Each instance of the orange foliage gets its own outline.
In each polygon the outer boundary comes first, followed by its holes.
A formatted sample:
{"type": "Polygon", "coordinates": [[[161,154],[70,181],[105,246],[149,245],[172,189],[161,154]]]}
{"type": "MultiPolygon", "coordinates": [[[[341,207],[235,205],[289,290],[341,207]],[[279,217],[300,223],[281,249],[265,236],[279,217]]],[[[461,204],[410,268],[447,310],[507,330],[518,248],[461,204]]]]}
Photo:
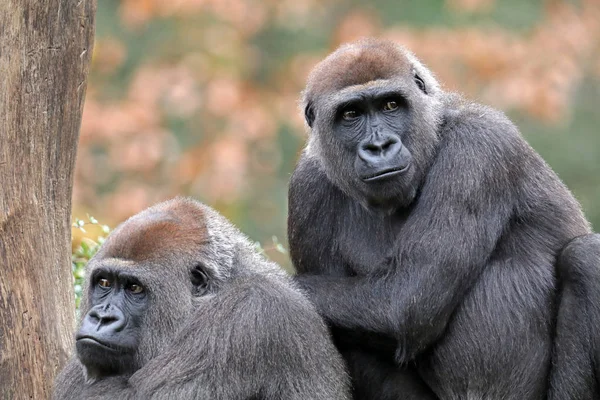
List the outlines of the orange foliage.
{"type": "Polygon", "coordinates": [[[356,40],[362,37],[372,36],[376,36],[381,32],[380,23],[376,15],[370,12],[359,11],[357,10],[346,15],[339,25],[334,36],[334,42],[339,43],[348,42],[356,40]]]}
{"type": "MultiPolygon", "coordinates": [[[[120,22],[131,32],[141,29],[152,19],[172,18],[177,22],[176,38],[186,46],[164,57],[147,56],[137,63],[119,98],[105,94],[106,81],[114,78],[128,59],[132,49],[116,35],[98,38],[93,60],[93,72],[85,105],[75,180],[74,203],[78,211],[106,210],[110,215],[104,222],[112,224],[157,201],[178,194],[191,194],[212,203],[231,205],[252,191],[259,191],[265,202],[254,207],[265,218],[271,218],[273,202],[267,194],[274,183],[281,184],[280,168],[284,160],[277,139],[282,126],[292,130],[300,144],[304,139],[304,121],[298,106],[299,93],[312,66],[340,43],[368,35],[378,35],[394,39],[412,50],[431,67],[447,87],[506,110],[520,110],[551,124],[568,118],[573,94],[582,81],[588,66],[600,77],[600,1],[582,0],[579,6],[557,1],[546,1],[543,17],[526,32],[518,33],[492,25],[451,28],[441,27],[384,26],[376,8],[353,8],[337,17],[348,1],[290,0],[122,0],[119,7],[120,22]],[[329,47],[310,52],[295,52],[286,58],[268,52],[256,39],[263,30],[275,27],[301,32],[330,27],[329,47]],[[271,73],[261,80],[256,77],[265,71],[271,73]],[[198,23],[200,15],[210,22],[198,23]]],[[[491,13],[498,3],[492,0],[447,0],[446,6],[455,13],[491,13]]]]}
{"type": "Polygon", "coordinates": [[[452,9],[461,12],[475,13],[476,12],[488,12],[494,7],[495,0],[447,0],[447,5],[452,9]]]}
{"type": "Polygon", "coordinates": [[[479,97],[483,101],[504,109],[519,109],[548,122],[557,122],[568,116],[571,97],[574,90],[581,81],[586,63],[598,49],[598,39],[600,35],[600,3],[595,0],[584,0],[581,7],[557,2],[550,2],[546,9],[546,17],[527,35],[520,36],[505,30],[465,28],[452,30],[446,29],[433,29],[426,32],[403,29],[391,29],[383,35],[402,43],[414,50],[439,76],[448,87],[455,90],[467,90],[470,96],[479,97]]]}

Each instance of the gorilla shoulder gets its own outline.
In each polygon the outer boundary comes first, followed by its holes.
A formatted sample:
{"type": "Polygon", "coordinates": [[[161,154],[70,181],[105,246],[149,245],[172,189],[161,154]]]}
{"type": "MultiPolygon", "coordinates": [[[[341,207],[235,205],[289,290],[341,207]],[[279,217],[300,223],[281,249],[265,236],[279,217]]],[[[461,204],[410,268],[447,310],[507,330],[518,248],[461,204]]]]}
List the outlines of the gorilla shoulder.
{"type": "Polygon", "coordinates": [[[518,129],[514,124],[502,111],[489,106],[470,101],[455,93],[445,93],[442,97],[441,103],[443,108],[442,126],[440,136],[443,137],[450,132],[455,135],[463,135],[468,138],[470,135],[489,136],[492,141],[503,143],[508,146],[513,146],[516,142],[522,145],[526,145],[518,129]]]}

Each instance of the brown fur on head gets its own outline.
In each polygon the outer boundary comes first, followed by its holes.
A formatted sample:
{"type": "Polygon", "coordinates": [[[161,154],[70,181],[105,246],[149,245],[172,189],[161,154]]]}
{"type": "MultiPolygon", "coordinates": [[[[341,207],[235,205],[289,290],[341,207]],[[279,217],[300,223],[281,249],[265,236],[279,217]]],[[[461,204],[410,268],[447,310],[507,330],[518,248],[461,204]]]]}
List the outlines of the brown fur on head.
{"type": "Polygon", "coordinates": [[[155,205],[131,217],[112,232],[87,268],[92,269],[96,259],[109,260],[114,259],[126,265],[134,265],[138,268],[155,268],[165,269],[169,261],[174,260],[170,265],[174,268],[185,259],[204,258],[203,263],[213,271],[214,275],[223,280],[233,273],[233,263],[238,251],[252,249],[252,243],[227,220],[211,208],[194,200],[179,197],[155,205]]]}
{"type": "Polygon", "coordinates": [[[344,45],[318,64],[310,74],[305,92],[307,97],[318,97],[323,94],[341,90],[349,86],[360,85],[380,79],[389,79],[394,76],[408,74],[411,70],[411,65],[408,59],[398,50],[398,46],[391,42],[371,39],[364,39],[358,42],[344,45]]]}
{"type": "Polygon", "coordinates": [[[380,80],[389,80],[399,77],[411,77],[416,73],[424,80],[430,93],[434,93],[440,90],[439,85],[432,74],[413,54],[403,47],[391,41],[372,38],[364,38],[355,42],[344,44],[316,65],[309,75],[306,87],[303,93],[303,103],[305,107],[308,102],[317,102],[321,97],[341,90],[348,87],[363,85],[380,80]]]}
{"type": "Polygon", "coordinates": [[[131,218],[111,235],[111,240],[107,241],[102,250],[103,257],[111,258],[113,257],[138,262],[142,262],[166,257],[170,253],[188,253],[203,246],[210,239],[206,224],[204,211],[194,203],[182,200],[173,202],[161,203],[131,218]]]}

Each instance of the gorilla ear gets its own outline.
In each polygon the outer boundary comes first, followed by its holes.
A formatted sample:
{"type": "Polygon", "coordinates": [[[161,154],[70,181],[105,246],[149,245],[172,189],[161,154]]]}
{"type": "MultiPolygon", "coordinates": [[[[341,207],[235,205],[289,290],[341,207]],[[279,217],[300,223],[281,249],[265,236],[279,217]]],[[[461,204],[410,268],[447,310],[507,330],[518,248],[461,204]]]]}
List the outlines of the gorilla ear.
{"type": "Polygon", "coordinates": [[[201,296],[207,293],[210,289],[212,280],[210,276],[208,268],[204,264],[200,263],[192,268],[190,272],[190,279],[194,287],[193,291],[195,296],[201,296]]]}
{"type": "Polygon", "coordinates": [[[313,107],[312,102],[309,101],[305,108],[304,112],[305,116],[305,119],[309,127],[312,128],[314,122],[315,116],[313,107]]]}
{"type": "Polygon", "coordinates": [[[428,94],[427,89],[425,83],[421,77],[415,72],[414,74],[414,78],[415,82],[419,88],[423,93],[428,94]]]}

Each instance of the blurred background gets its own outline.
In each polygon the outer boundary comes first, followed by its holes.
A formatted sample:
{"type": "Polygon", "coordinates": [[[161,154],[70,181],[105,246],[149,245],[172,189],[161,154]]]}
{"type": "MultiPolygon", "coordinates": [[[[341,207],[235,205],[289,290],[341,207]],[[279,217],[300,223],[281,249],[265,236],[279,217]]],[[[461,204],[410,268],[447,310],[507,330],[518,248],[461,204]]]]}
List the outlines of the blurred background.
{"type": "MultiPolygon", "coordinates": [[[[368,2],[346,0],[102,0],[98,2],[96,41],[84,112],[74,186],[74,217],[86,219],[88,214],[111,227],[153,203],[181,194],[193,196],[219,210],[255,241],[259,241],[270,257],[290,269],[287,255],[276,250],[273,235],[286,247],[287,186],[289,178],[307,136],[297,101],[310,68],[340,44],[369,34],[393,39],[407,46],[435,72],[447,89],[461,92],[470,98],[505,110],[530,142],[575,193],[596,230],[600,230],[600,0],[372,0],[368,2]]],[[[94,230],[74,230],[74,246],[94,230]]]]}

